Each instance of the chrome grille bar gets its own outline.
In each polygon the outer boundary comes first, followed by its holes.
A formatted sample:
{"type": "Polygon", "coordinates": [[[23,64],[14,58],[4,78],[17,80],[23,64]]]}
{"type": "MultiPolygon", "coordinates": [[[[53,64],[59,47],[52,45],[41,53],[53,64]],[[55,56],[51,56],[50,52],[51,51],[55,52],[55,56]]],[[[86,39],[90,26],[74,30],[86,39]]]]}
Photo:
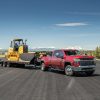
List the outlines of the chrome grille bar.
{"type": "Polygon", "coordinates": [[[95,65],[95,64],[94,60],[80,60],[80,65],[82,66],[86,66],[95,65]]]}

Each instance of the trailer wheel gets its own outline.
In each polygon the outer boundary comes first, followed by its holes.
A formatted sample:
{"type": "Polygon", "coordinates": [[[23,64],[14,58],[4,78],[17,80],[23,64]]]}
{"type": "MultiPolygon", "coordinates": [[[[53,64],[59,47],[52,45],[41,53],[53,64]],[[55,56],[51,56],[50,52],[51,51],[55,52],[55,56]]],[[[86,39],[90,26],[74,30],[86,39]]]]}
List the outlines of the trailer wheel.
{"type": "Polygon", "coordinates": [[[3,67],[3,62],[1,62],[1,67],[3,67]]]}
{"type": "Polygon", "coordinates": [[[7,67],[7,62],[3,62],[3,67],[7,67]]]}
{"type": "Polygon", "coordinates": [[[72,76],[74,73],[70,65],[67,65],[64,70],[66,75],[68,76],[72,76]]]}
{"type": "Polygon", "coordinates": [[[12,64],[8,62],[7,65],[7,67],[10,67],[11,65],[12,64]]]}

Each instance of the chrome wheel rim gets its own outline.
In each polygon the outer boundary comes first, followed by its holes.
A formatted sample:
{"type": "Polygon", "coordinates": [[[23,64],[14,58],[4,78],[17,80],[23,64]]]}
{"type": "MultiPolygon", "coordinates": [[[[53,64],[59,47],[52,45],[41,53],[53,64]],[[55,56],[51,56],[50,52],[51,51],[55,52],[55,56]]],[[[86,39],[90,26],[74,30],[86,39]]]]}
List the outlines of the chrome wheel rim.
{"type": "Polygon", "coordinates": [[[44,63],[42,63],[41,71],[42,70],[44,70],[44,63]]]}
{"type": "Polygon", "coordinates": [[[66,67],[65,70],[66,75],[72,75],[73,73],[72,68],[70,67],[66,67]]]}

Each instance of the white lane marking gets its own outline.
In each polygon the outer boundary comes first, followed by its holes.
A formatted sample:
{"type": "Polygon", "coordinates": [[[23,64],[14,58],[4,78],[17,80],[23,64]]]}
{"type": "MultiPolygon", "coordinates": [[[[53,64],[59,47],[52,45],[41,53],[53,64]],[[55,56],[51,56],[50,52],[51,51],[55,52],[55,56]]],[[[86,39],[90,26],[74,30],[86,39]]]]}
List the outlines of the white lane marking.
{"type": "Polygon", "coordinates": [[[71,78],[66,88],[67,90],[68,88],[68,90],[72,88],[75,82],[75,79],[73,78],[71,78]]]}

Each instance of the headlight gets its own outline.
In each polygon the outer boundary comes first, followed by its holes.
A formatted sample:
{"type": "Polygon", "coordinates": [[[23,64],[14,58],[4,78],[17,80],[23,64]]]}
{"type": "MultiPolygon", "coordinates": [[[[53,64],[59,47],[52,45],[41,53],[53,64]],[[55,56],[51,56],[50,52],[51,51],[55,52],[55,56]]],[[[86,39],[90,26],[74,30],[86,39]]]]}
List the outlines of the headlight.
{"type": "Polygon", "coordinates": [[[80,59],[76,58],[75,57],[73,64],[75,67],[79,67],[80,65],[80,59]]]}
{"type": "Polygon", "coordinates": [[[74,59],[75,62],[79,62],[81,60],[77,58],[74,59]]]}

